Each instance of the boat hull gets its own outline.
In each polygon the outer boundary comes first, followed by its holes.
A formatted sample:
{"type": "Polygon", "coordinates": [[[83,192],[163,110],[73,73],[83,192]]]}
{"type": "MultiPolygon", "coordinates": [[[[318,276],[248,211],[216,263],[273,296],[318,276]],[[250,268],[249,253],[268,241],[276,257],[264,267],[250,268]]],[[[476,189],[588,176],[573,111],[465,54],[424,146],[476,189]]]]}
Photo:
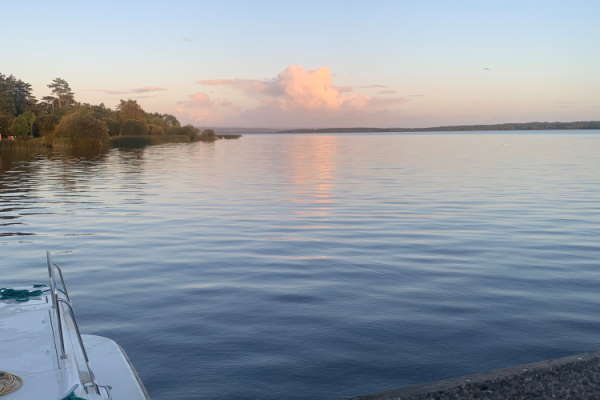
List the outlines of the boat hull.
{"type": "Polygon", "coordinates": [[[106,383],[112,387],[111,394],[113,400],[149,400],[150,398],[142,382],[124,350],[117,343],[110,339],[101,336],[93,335],[81,335],[87,350],[90,361],[90,365],[94,372],[97,382],[101,384],[106,383]]]}

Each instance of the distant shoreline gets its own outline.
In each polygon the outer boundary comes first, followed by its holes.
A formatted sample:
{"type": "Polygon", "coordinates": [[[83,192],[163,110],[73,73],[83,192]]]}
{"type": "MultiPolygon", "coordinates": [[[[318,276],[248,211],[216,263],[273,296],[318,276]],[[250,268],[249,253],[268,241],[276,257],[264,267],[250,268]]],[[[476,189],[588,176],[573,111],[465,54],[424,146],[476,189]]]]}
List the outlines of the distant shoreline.
{"type": "Polygon", "coordinates": [[[576,121],[572,122],[539,122],[517,123],[488,124],[482,125],[464,125],[442,126],[419,128],[386,128],[364,127],[340,128],[293,129],[273,131],[268,133],[368,133],[401,132],[444,132],[467,131],[520,131],[543,130],[600,130],[600,121],[576,121]]]}

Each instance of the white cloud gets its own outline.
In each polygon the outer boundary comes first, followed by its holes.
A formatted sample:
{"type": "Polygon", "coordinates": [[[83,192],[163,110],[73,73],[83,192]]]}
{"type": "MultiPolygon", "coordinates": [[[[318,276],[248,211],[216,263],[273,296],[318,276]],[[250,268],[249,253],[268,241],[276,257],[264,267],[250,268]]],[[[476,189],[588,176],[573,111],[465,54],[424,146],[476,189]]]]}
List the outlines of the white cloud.
{"type": "MultiPolygon", "coordinates": [[[[334,85],[331,70],[325,66],[311,71],[297,65],[288,67],[274,78],[266,80],[238,79],[218,79],[197,81],[203,87],[215,89],[227,88],[243,95],[252,100],[256,105],[243,108],[230,99],[213,100],[204,92],[198,92],[179,104],[178,112],[193,122],[202,125],[213,124],[217,125],[272,126],[282,127],[301,126],[348,126],[365,123],[373,123],[384,114],[388,115],[406,101],[403,97],[392,97],[389,91],[386,96],[373,96],[356,92],[352,86],[339,87],[334,85]]],[[[369,88],[381,88],[383,85],[370,85],[369,88]]]]}

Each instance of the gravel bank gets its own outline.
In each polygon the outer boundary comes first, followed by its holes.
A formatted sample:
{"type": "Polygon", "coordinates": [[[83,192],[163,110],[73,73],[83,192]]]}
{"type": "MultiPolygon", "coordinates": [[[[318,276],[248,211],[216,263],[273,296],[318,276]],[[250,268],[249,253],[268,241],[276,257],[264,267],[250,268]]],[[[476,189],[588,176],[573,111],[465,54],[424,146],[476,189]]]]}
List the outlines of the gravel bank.
{"type": "Polygon", "coordinates": [[[571,356],[508,368],[496,370],[486,373],[477,374],[445,380],[429,384],[410,386],[401,389],[388,391],[377,394],[356,397],[350,400],[467,400],[471,399],[490,400],[574,399],[581,400],[600,400],[600,351],[571,356]]]}

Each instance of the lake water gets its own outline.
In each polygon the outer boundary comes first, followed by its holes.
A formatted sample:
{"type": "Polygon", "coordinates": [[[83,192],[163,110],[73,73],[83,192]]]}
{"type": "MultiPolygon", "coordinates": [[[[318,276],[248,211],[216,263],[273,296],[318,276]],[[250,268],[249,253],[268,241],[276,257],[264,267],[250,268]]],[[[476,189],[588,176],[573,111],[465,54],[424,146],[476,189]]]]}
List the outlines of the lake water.
{"type": "Polygon", "coordinates": [[[60,155],[1,158],[0,170],[0,286],[45,281],[44,250],[52,250],[65,271],[83,331],[115,338],[128,352],[154,399],[268,399],[336,399],[600,348],[600,133],[572,131],[537,133],[338,135],[247,135],[238,140],[157,146],[131,150],[114,149],[104,156],[80,160],[60,155]]]}

